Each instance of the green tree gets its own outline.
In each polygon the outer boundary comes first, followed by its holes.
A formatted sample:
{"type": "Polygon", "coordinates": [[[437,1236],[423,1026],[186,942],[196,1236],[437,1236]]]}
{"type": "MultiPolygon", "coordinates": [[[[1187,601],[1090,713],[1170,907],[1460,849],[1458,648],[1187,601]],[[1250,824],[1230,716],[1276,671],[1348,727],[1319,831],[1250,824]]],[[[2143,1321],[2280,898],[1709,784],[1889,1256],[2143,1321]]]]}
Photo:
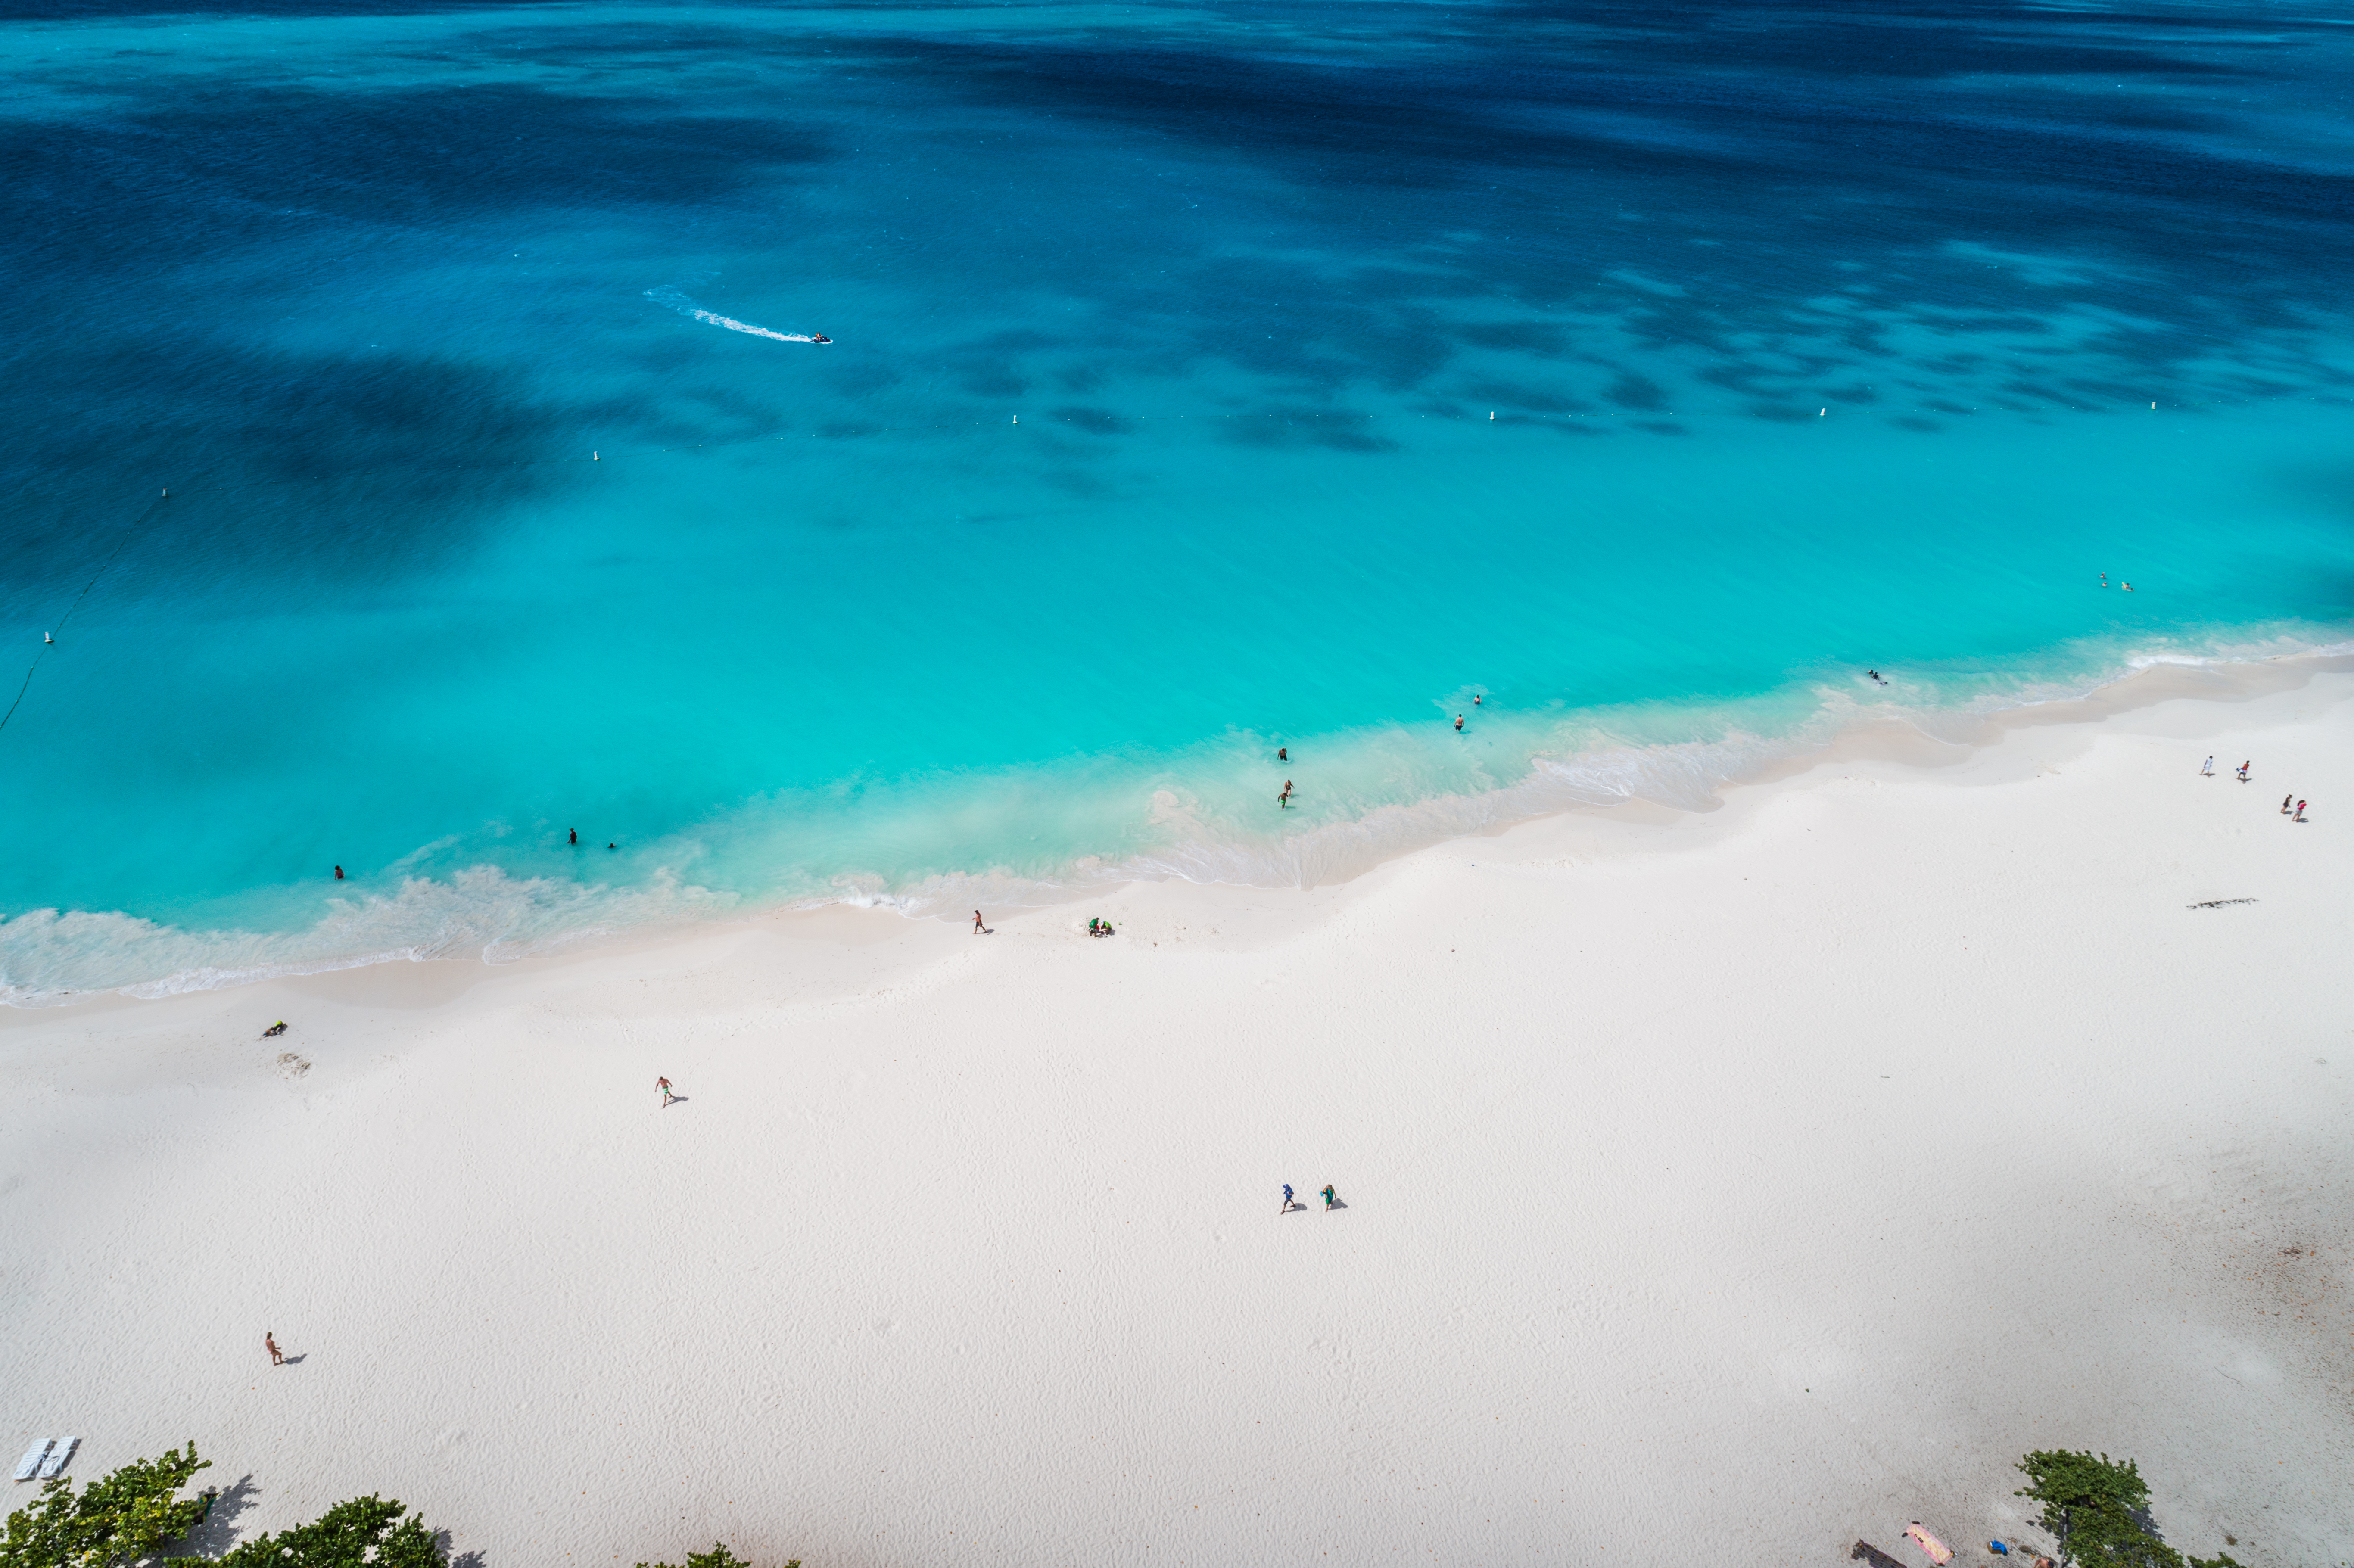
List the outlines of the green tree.
{"type": "Polygon", "coordinates": [[[405,1515],[403,1503],[372,1495],[338,1503],[315,1520],[239,1544],[219,1560],[224,1568],[442,1568],[446,1559],[438,1539],[418,1515],[405,1515]]]}
{"type": "MultiPolygon", "coordinates": [[[[731,1550],[723,1543],[716,1542],[707,1552],[689,1553],[684,1568],[751,1568],[748,1564],[734,1555],[731,1550]]],[[[635,1568],[673,1568],[668,1563],[650,1564],[640,1563],[635,1568]]],[[[795,1559],[785,1564],[785,1568],[801,1568],[800,1559],[795,1559]]]]}
{"type": "Polygon", "coordinates": [[[202,1499],[179,1499],[175,1493],[207,1462],[198,1458],[192,1441],[183,1452],[167,1451],[161,1458],[132,1462],[76,1492],[72,1481],[61,1477],[43,1483],[37,1500],[8,1516],[5,1540],[0,1540],[0,1568],[116,1568],[150,1558],[164,1545],[182,1540],[206,1512],[202,1499]]]}
{"type": "Polygon", "coordinates": [[[2240,1568],[2226,1553],[2211,1559],[2186,1558],[2148,1528],[2148,1489],[2133,1460],[2119,1462],[2087,1452],[2038,1451],[2025,1455],[2017,1467],[2030,1482],[2016,1494],[2041,1505],[2037,1523],[2055,1537],[2062,1562],[2128,1568],[2240,1568]]]}

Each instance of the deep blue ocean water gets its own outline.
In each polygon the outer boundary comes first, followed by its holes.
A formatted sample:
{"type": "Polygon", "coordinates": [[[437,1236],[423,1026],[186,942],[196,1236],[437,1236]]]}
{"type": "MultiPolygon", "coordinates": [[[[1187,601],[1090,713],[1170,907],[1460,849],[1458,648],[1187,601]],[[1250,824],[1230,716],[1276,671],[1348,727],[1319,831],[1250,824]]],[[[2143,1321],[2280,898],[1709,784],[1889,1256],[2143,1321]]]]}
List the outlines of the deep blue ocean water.
{"type": "Polygon", "coordinates": [[[567,937],[830,896],[948,910],[1124,874],[1325,881],[1451,830],[1628,792],[1682,803],[1875,707],[1937,716],[2084,690],[2154,657],[2246,657],[2341,641],[2354,620],[2353,26],[2325,5],[1325,4],[250,6],[216,15],[27,0],[0,23],[6,440],[0,443],[0,981],[14,1001],[423,953],[509,954],[567,937]]]}

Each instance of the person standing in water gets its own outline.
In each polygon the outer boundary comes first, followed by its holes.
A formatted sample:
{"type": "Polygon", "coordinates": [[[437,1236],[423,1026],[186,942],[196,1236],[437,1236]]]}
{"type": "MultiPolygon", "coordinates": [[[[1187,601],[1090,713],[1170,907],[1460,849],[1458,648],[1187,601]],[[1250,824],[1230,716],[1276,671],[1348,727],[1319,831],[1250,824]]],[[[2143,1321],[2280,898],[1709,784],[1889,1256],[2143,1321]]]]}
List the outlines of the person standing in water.
{"type": "Polygon", "coordinates": [[[1465,723],[1464,716],[1459,712],[1454,720],[1454,729],[1459,733],[1463,731],[1465,723]]]}
{"type": "Polygon", "coordinates": [[[568,831],[568,844],[577,847],[578,842],[577,827],[568,831]]]}
{"type": "Polygon", "coordinates": [[[1475,694],[1473,701],[1475,705],[1481,705],[1483,702],[1483,695],[1475,694]]]}
{"type": "Polygon", "coordinates": [[[1279,808],[1288,810],[1288,800],[1293,790],[1293,782],[1287,779],[1278,796],[1279,808]]]}
{"type": "Polygon", "coordinates": [[[1288,747],[1278,747],[1278,762],[1288,762],[1288,747]]]}
{"type": "Polygon", "coordinates": [[[345,874],[344,869],[338,864],[334,867],[334,876],[335,880],[345,880],[345,874]]]}

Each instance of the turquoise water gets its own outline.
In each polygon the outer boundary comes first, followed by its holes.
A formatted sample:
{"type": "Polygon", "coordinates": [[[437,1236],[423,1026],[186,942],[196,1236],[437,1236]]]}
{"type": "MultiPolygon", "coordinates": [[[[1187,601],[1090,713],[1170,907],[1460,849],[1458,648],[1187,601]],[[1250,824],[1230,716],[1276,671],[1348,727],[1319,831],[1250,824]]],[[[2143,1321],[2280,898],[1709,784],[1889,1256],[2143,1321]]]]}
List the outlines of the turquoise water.
{"type": "Polygon", "coordinates": [[[19,210],[0,244],[12,310],[1,628],[32,674],[0,735],[0,981],[16,1001],[423,953],[510,954],[569,937],[830,896],[951,911],[1123,874],[1325,881],[1451,830],[1627,792],[1682,802],[1872,708],[1936,714],[2083,691],[2151,657],[2248,657],[2338,642],[2354,621],[2354,450],[2348,441],[2354,172],[2340,112],[2354,41],[2318,7],[1957,5],[1879,20],[1779,5],[730,7],[594,5],[155,16],[78,4],[0,26],[11,81],[0,151],[19,210]]]}

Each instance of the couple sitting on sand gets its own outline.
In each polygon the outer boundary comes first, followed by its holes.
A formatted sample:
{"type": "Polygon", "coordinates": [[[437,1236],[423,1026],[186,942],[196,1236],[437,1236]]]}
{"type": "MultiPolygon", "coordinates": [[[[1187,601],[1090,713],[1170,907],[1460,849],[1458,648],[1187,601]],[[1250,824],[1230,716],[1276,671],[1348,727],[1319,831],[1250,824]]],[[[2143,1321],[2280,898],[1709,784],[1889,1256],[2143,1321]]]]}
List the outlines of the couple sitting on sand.
{"type": "Polygon", "coordinates": [[[1114,934],[1114,927],[1110,922],[1091,917],[1088,923],[1088,934],[1091,938],[1107,937],[1114,934]]]}

